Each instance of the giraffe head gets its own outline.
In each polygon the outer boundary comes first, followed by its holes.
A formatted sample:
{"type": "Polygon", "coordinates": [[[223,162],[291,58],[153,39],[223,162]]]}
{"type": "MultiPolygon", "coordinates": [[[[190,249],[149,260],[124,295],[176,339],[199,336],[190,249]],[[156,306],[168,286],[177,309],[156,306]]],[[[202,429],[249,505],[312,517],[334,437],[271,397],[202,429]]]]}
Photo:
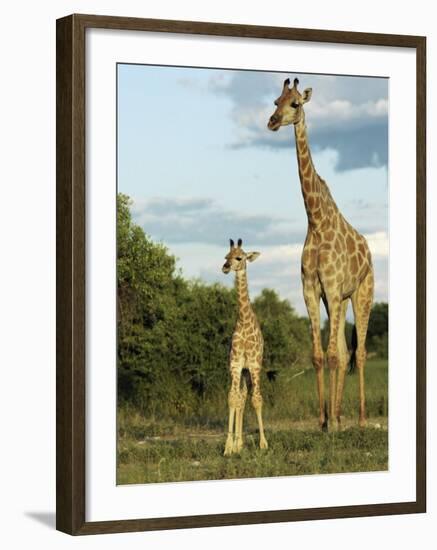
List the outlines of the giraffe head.
{"type": "Polygon", "coordinates": [[[303,104],[310,100],[312,93],[312,89],[310,88],[305,89],[302,94],[298,91],[297,86],[299,82],[297,78],[294,79],[293,88],[289,87],[290,81],[288,78],[284,82],[282,92],[279,98],[275,100],[276,110],[270,118],[267,125],[270,130],[277,131],[280,126],[284,126],[292,124],[297,124],[303,118],[303,104]]]}
{"type": "Polygon", "coordinates": [[[252,262],[257,259],[260,254],[259,252],[250,252],[246,253],[242,248],[242,239],[240,238],[237,243],[236,247],[234,241],[230,238],[230,250],[225,257],[226,262],[224,264],[222,268],[223,273],[228,274],[231,270],[236,272],[242,270],[246,270],[246,261],[252,262]]]}

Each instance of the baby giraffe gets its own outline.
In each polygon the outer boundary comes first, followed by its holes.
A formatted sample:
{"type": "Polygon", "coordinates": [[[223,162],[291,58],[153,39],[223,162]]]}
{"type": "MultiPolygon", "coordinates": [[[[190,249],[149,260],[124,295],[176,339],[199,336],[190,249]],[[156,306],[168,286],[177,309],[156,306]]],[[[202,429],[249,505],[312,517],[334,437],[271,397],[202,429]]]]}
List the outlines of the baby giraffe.
{"type": "Polygon", "coordinates": [[[238,240],[237,247],[231,238],[229,252],[225,257],[226,261],[223,266],[222,271],[227,275],[231,270],[235,272],[239,311],[238,319],[233,334],[230,355],[231,386],[228,397],[229,409],[229,418],[228,431],[224,455],[241,452],[243,444],[243,417],[246,399],[248,391],[245,374],[249,373],[252,391],[252,403],[256,413],[258,422],[260,439],[260,449],[267,449],[268,445],[264,433],[262,417],[262,398],[260,390],[260,374],[262,366],[263,352],[263,338],[257,318],[251,306],[248,291],[246,268],[247,261],[252,262],[259,256],[260,252],[252,252],[246,253],[242,248],[242,239],[238,240]]]}

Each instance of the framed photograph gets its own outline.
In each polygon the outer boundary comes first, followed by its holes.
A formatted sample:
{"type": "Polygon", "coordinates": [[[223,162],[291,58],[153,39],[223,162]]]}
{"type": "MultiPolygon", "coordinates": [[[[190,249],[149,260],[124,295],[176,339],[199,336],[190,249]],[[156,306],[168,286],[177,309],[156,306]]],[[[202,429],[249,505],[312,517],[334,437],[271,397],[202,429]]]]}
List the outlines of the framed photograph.
{"type": "Polygon", "coordinates": [[[426,41],[424,37],[71,14],[57,21],[57,529],[72,535],[413,513],[426,511],[426,254],[426,41]]]}

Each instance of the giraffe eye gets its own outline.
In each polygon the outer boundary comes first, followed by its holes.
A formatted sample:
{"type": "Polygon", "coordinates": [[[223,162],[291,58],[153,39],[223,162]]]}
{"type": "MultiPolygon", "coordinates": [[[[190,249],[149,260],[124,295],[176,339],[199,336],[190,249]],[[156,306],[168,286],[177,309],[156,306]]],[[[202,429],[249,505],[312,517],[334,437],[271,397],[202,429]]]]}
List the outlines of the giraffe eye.
{"type": "Polygon", "coordinates": [[[241,261],[242,259],[242,257],[236,257],[237,262],[238,261],[241,261]]]}
{"type": "Polygon", "coordinates": [[[292,101],[291,106],[296,109],[297,107],[298,109],[299,105],[297,102],[293,102],[292,101]]]}

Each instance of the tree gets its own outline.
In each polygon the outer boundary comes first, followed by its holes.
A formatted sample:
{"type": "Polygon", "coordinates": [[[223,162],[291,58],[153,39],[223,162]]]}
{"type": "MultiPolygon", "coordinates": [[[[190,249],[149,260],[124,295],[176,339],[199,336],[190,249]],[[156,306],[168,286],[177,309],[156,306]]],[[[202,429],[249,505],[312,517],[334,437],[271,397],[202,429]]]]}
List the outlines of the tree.
{"type": "Polygon", "coordinates": [[[372,308],[369,320],[368,331],[368,336],[371,340],[375,335],[380,336],[384,334],[388,333],[388,318],[389,314],[388,309],[388,304],[383,302],[379,303],[375,303],[372,308]]]}
{"type": "Polygon", "coordinates": [[[131,215],[129,209],[130,199],[125,195],[119,193],[117,203],[117,275],[119,319],[122,333],[126,323],[135,322],[140,322],[145,326],[153,326],[162,316],[165,304],[161,301],[168,295],[172,296],[174,287],[175,259],[163,245],[153,243],[145,234],[142,228],[132,222],[131,215]]]}
{"type": "Polygon", "coordinates": [[[380,303],[375,303],[372,308],[369,321],[367,336],[367,348],[369,352],[373,353],[382,358],[388,358],[388,327],[389,311],[388,304],[382,302],[380,303]]]}
{"type": "Polygon", "coordinates": [[[184,379],[193,391],[202,398],[212,394],[220,387],[225,386],[228,376],[228,366],[229,348],[237,311],[235,291],[226,288],[219,284],[207,285],[199,281],[192,281],[187,286],[184,293],[178,296],[178,315],[173,330],[175,346],[175,354],[174,361],[184,379]]]}
{"type": "Polygon", "coordinates": [[[117,198],[117,288],[118,346],[118,371],[119,393],[121,397],[131,397],[141,387],[151,386],[162,373],[157,362],[165,349],[165,340],[161,337],[165,329],[163,322],[172,304],[176,289],[184,283],[175,275],[175,259],[163,245],[153,243],[145,234],[141,227],[133,223],[129,209],[130,198],[120,193],[117,198]]]}

